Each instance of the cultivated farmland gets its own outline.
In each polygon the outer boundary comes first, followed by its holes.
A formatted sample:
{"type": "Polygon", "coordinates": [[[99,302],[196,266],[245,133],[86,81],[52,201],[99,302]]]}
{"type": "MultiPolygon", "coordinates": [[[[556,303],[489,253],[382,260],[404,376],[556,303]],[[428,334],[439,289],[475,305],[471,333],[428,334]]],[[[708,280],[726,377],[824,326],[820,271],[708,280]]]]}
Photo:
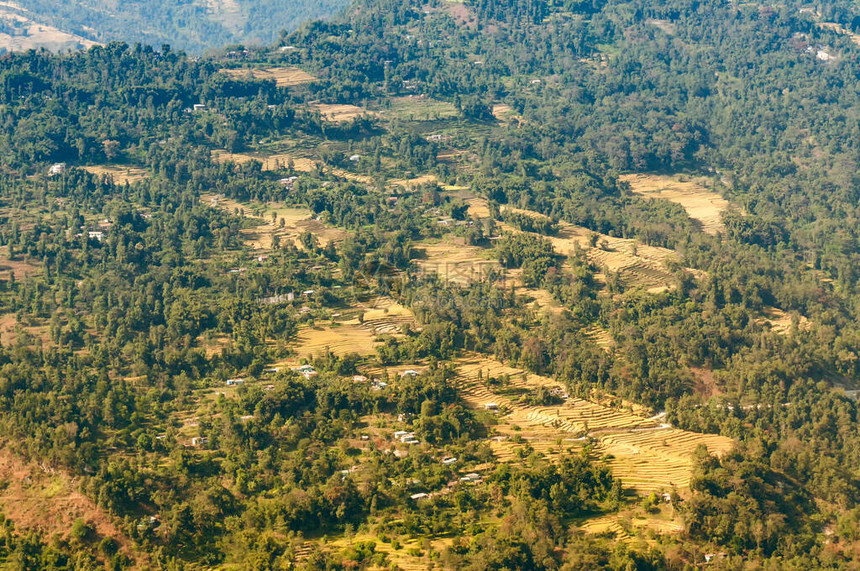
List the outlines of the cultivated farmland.
{"type": "Polygon", "coordinates": [[[677,429],[666,424],[661,416],[647,417],[642,412],[627,406],[609,406],[574,397],[567,398],[563,404],[551,406],[535,406],[522,403],[510,395],[544,386],[563,393],[564,389],[551,379],[508,366],[492,359],[474,356],[458,360],[460,388],[467,403],[476,408],[484,408],[489,402],[496,405],[504,412],[497,430],[503,437],[490,444],[501,461],[513,461],[517,456],[516,449],[526,445],[549,456],[569,447],[592,441],[598,454],[605,457],[615,476],[621,479],[625,486],[641,493],[664,490],[688,488],[691,476],[693,452],[698,445],[705,445],[712,454],[723,454],[732,448],[734,442],[726,437],[694,433],[677,429]],[[489,378],[508,378],[508,383],[501,385],[488,383],[489,378]],[[478,371],[481,371],[482,380],[478,381],[478,371]]]}
{"type": "Polygon", "coordinates": [[[80,167],[92,174],[99,176],[107,176],[111,178],[115,184],[121,185],[128,183],[130,184],[146,178],[149,174],[147,170],[137,167],[121,165],[109,165],[100,165],[86,166],[80,167]]]}
{"type": "Polygon", "coordinates": [[[729,207],[729,202],[718,194],[693,181],[683,181],[673,177],[644,174],[630,174],[619,177],[621,181],[629,183],[632,192],[651,199],[665,199],[681,205],[686,211],[689,217],[700,222],[704,232],[715,235],[724,231],[721,215],[729,207]]]}
{"type": "Polygon", "coordinates": [[[230,77],[238,79],[243,79],[249,77],[256,79],[269,80],[274,80],[278,87],[287,87],[304,84],[316,81],[316,77],[302,70],[295,67],[271,67],[267,68],[243,68],[221,69],[220,72],[230,77]]]}

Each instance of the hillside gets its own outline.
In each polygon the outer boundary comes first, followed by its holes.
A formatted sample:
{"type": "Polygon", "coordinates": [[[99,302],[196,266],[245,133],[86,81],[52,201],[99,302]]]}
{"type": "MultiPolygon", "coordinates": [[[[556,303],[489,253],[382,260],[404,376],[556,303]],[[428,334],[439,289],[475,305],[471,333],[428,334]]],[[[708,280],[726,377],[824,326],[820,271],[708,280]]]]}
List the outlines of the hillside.
{"type": "Polygon", "coordinates": [[[0,49],[12,51],[43,47],[54,50],[75,49],[119,39],[130,43],[139,42],[159,47],[164,44],[194,53],[232,45],[265,45],[274,41],[285,31],[292,31],[304,22],[330,16],[342,10],[348,3],[344,0],[323,0],[315,2],[300,0],[196,0],[185,2],[154,0],[117,2],[97,0],[74,0],[70,2],[58,2],[54,0],[22,0],[14,2],[4,2],[0,9],[0,49]]]}
{"type": "Polygon", "coordinates": [[[43,569],[561,570],[566,569],[852,569],[860,565],[860,245],[859,48],[852,2],[772,6],[693,0],[572,1],[568,0],[366,0],[327,20],[310,22],[256,50],[214,50],[197,58],[175,49],[115,41],[72,53],[26,52],[0,57],[0,519],[0,567],[43,569]]]}

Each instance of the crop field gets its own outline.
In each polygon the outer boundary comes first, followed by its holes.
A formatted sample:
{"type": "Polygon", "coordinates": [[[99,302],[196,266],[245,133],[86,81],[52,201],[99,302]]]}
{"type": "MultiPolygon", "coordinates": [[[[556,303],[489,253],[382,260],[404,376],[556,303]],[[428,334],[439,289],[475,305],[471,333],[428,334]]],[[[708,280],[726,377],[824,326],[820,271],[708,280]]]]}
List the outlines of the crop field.
{"type": "Polygon", "coordinates": [[[633,539],[620,524],[617,516],[611,514],[609,515],[591,519],[583,523],[580,527],[585,533],[592,535],[610,535],[618,542],[630,543],[633,539]]]}
{"type": "Polygon", "coordinates": [[[432,183],[438,183],[437,176],[430,174],[429,174],[407,179],[396,179],[388,181],[389,186],[399,186],[408,189],[414,189],[422,185],[432,183]]]}
{"type": "MultiPolygon", "coordinates": [[[[769,324],[772,331],[779,334],[787,334],[791,330],[793,322],[793,316],[778,308],[772,307],[765,308],[765,316],[757,321],[769,324]]],[[[798,329],[801,331],[808,331],[811,327],[811,322],[804,316],[798,315],[798,329]]]]}
{"type": "Polygon", "coordinates": [[[85,166],[81,168],[95,175],[108,175],[117,185],[130,184],[146,178],[149,174],[147,170],[137,167],[121,165],[101,165],[85,166]]]}
{"type": "Polygon", "coordinates": [[[838,23],[828,22],[820,22],[816,24],[821,28],[833,30],[839,34],[844,35],[850,38],[856,45],[860,46],[860,35],[853,33],[846,29],[838,23]]]}
{"type": "Polygon", "coordinates": [[[293,347],[300,357],[306,357],[310,355],[318,355],[327,351],[340,355],[351,353],[366,355],[374,354],[376,345],[376,337],[385,334],[401,334],[405,324],[412,326],[415,322],[413,313],[390,298],[375,298],[369,303],[357,305],[347,318],[339,320],[332,324],[307,326],[300,329],[293,347]]]}
{"type": "Polygon", "coordinates": [[[568,398],[562,405],[534,406],[521,403],[503,394],[541,387],[562,387],[552,379],[507,366],[493,359],[471,356],[459,360],[459,381],[464,400],[472,407],[482,409],[487,403],[494,403],[505,412],[495,430],[504,437],[489,443],[500,461],[515,461],[518,449],[526,443],[534,450],[549,456],[590,439],[594,441],[597,454],[606,458],[615,476],[621,479],[625,486],[641,493],[664,490],[688,488],[691,476],[693,450],[702,443],[711,453],[722,454],[731,449],[734,443],[727,437],[700,434],[676,429],[664,423],[660,417],[647,418],[626,408],[606,406],[578,398],[568,398]],[[504,386],[487,384],[490,376],[498,379],[507,374],[511,380],[504,386]],[[478,381],[478,370],[482,372],[483,382],[478,381]]]}
{"type": "Polygon", "coordinates": [[[598,346],[608,351],[614,346],[614,342],[609,331],[597,326],[592,326],[587,332],[589,336],[598,346]]]}
{"type": "Polygon", "coordinates": [[[271,67],[267,68],[243,68],[223,69],[219,70],[221,73],[233,78],[240,79],[250,76],[256,79],[271,80],[275,80],[277,87],[286,87],[299,85],[313,82],[318,79],[310,74],[296,67],[271,67]]]}
{"type": "MultiPolygon", "coordinates": [[[[0,259],[0,279],[9,280],[13,274],[17,281],[29,276],[34,276],[38,274],[42,271],[41,267],[34,262],[27,259],[10,259],[8,255],[8,247],[0,250],[0,259]]],[[[16,255],[16,258],[21,258],[21,255],[16,255]]]]}
{"type": "Polygon", "coordinates": [[[308,209],[284,206],[276,203],[262,204],[241,203],[228,199],[211,195],[201,195],[201,201],[231,213],[243,209],[246,217],[258,220],[260,224],[252,228],[246,228],[241,230],[247,244],[255,250],[271,250],[274,235],[278,236],[282,243],[292,242],[298,245],[299,235],[311,231],[323,247],[331,242],[339,242],[346,236],[346,232],[340,229],[328,226],[313,217],[308,209]]]}
{"type": "Polygon", "coordinates": [[[338,355],[353,353],[361,355],[372,355],[375,351],[374,333],[362,326],[357,319],[339,322],[335,326],[327,325],[308,326],[300,329],[295,342],[295,349],[300,357],[318,356],[328,351],[338,355]]]}
{"type": "MultiPolygon", "coordinates": [[[[404,571],[424,571],[437,567],[427,551],[420,548],[422,542],[416,538],[405,540],[400,540],[400,549],[394,549],[390,543],[380,541],[375,535],[367,534],[358,534],[349,538],[341,537],[331,541],[326,545],[334,552],[342,550],[355,543],[371,541],[375,542],[375,552],[387,554],[390,564],[397,566],[394,568],[404,571]]],[[[430,546],[433,551],[439,552],[452,543],[450,538],[435,538],[430,541],[430,546]]]]}
{"type": "MultiPolygon", "coordinates": [[[[525,297],[534,300],[529,304],[535,308],[539,308],[544,311],[554,315],[562,312],[563,308],[559,303],[547,290],[536,288],[517,287],[515,291],[516,295],[525,297]]],[[[517,276],[512,275],[512,279],[517,279],[517,276]]],[[[508,272],[512,274],[513,272],[508,272]]]]}
{"type": "Polygon", "coordinates": [[[686,211],[689,217],[700,222],[704,232],[715,235],[724,231],[721,215],[729,206],[729,202],[718,194],[693,181],[682,181],[675,177],[643,174],[631,174],[619,177],[620,181],[628,182],[633,193],[652,199],[665,199],[681,205],[686,211]]]}
{"type": "Polygon", "coordinates": [[[321,162],[303,157],[297,157],[286,153],[264,154],[230,153],[224,150],[214,150],[211,157],[218,162],[233,162],[237,164],[242,164],[255,160],[261,162],[263,171],[275,171],[287,168],[292,160],[293,169],[297,172],[313,172],[318,168],[342,178],[368,184],[372,182],[370,177],[349,172],[345,170],[328,166],[321,162]]]}
{"type": "MultiPolygon", "coordinates": [[[[621,283],[627,287],[638,287],[653,292],[663,291],[674,286],[675,279],[667,268],[667,261],[678,257],[674,250],[646,245],[632,239],[619,238],[593,232],[585,228],[561,221],[558,225],[558,232],[553,236],[546,236],[558,253],[567,256],[573,255],[578,249],[585,252],[586,259],[600,269],[620,274],[621,283]],[[592,247],[589,242],[596,235],[596,246],[592,247]]],[[[516,212],[539,218],[544,216],[528,210],[511,209],[516,212]]],[[[508,225],[500,224],[502,228],[511,231],[518,231],[508,225]]],[[[598,280],[605,280],[605,276],[597,275],[598,280]]]]}
{"type": "Polygon", "coordinates": [[[410,96],[394,97],[390,99],[385,107],[374,108],[377,114],[385,118],[415,121],[435,121],[455,117],[459,114],[452,103],[429,98],[423,95],[408,95],[410,96]]]}
{"type": "Polygon", "coordinates": [[[354,105],[346,104],[330,104],[318,103],[311,106],[320,111],[323,118],[329,121],[336,122],[348,121],[366,114],[371,115],[375,115],[375,113],[354,105]]]}
{"type": "Polygon", "coordinates": [[[416,261],[421,271],[436,273],[445,281],[464,285],[482,279],[488,272],[501,269],[501,265],[493,258],[489,257],[486,250],[476,246],[467,246],[453,236],[448,236],[437,242],[424,242],[420,243],[420,249],[424,251],[424,257],[416,261]]]}

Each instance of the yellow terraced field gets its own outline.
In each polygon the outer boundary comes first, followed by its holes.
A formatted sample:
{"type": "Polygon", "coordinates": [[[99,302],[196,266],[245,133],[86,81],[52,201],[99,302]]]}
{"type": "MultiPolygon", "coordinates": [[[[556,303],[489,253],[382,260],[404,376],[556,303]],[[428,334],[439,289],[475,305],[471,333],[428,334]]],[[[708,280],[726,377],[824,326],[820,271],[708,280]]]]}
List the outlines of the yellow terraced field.
{"type": "Polygon", "coordinates": [[[541,386],[558,387],[558,383],[549,378],[524,372],[488,358],[469,356],[458,360],[458,385],[466,403],[481,410],[489,403],[497,404],[505,413],[496,429],[503,437],[489,442],[500,461],[518,461],[517,449],[525,449],[525,444],[548,457],[585,442],[585,436],[594,441],[596,453],[607,458],[614,475],[622,480],[625,486],[641,493],[688,488],[691,476],[693,451],[700,445],[705,445],[711,453],[721,455],[731,449],[734,443],[726,437],[688,432],[669,426],[659,417],[648,418],[645,414],[631,412],[628,407],[611,407],[578,398],[568,398],[564,404],[553,406],[531,406],[516,402],[515,398],[500,394],[503,390],[497,385],[487,386],[487,378],[511,375],[507,387],[536,388],[541,386]],[[518,435],[525,443],[514,442],[513,437],[518,435]],[[483,380],[478,382],[479,369],[483,380]]]}
{"type": "Polygon", "coordinates": [[[437,243],[422,243],[419,248],[424,251],[424,257],[416,262],[422,271],[438,274],[444,281],[465,285],[479,280],[486,276],[488,272],[501,270],[500,264],[493,258],[489,257],[488,250],[475,246],[467,246],[453,237],[449,237],[437,243]]]}
{"type": "Polygon", "coordinates": [[[363,355],[372,355],[375,351],[376,343],[375,338],[380,335],[402,333],[404,325],[415,326],[414,316],[410,311],[390,298],[376,298],[371,303],[359,305],[361,320],[357,317],[337,321],[336,325],[326,324],[319,324],[313,327],[305,327],[300,330],[293,346],[299,356],[318,355],[327,351],[340,355],[353,352],[363,355]]]}
{"type": "Polygon", "coordinates": [[[621,181],[629,183],[632,192],[653,199],[665,199],[681,205],[686,211],[689,217],[700,222],[704,232],[715,235],[724,231],[721,215],[729,207],[729,202],[718,194],[693,181],[681,181],[676,177],[642,174],[630,174],[619,177],[621,181]]]}
{"type": "MultiPolygon", "coordinates": [[[[573,255],[577,250],[583,251],[588,261],[603,270],[619,273],[623,285],[630,287],[640,287],[654,292],[661,291],[674,286],[675,279],[667,268],[667,261],[679,258],[677,253],[669,249],[649,246],[632,239],[619,238],[593,232],[585,228],[561,221],[558,225],[557,235],[547,236],[557,253],[567,256],[573,255]],[[591,247],[592,236],[596,236],[596,246],[591,247]]],[[[516,212],[543,219],[541,214],[526,210],[510,208],[516,212]]],[[[516,231],[505,224],[504,229],[516,231]]]]}
{"type": "MultiPolygon", "coordinates": [[[[793,322],[793,316],[785,312],[778,308],[772,307],[768,307],[765,311],[765,316],[757,321],[769,324],[773,332],[780,334],[786,334],[791,330],[793,322]]],[[[811,327],[811,322],[804,316],[798,315],[798,329],[801,331],[808,331],[811,327]]]]}
{"type": "Polygon", "coordinates": [[[270,79],[275,81],[277,86],[284,87],[299,85],[316,81],[316,77],[300,69],[293,67],[269,67],[271,68],[257,69],[244,68],[226,69],[219,70],[221,73],[237,79],[243,79],[250,76],[256,79],[261,79],[265,80],[270,79]]]}
{"type": "Polygon", "coordinates": [[[281,244],[292,243],[299,245],[299,236],[306,232],[311,232],[323,247],[331,242],[338,242],[346,238],[347,232],[327,225],[314,218],[308,209],[290,207],[275,203],[260,204],[242,203],[214,195],[202,194],[200,199],[206,204],[232,213],[244,210],[245,216],[259,221],[259,225],[241,230],[247,244],[255,250],[271,250],[274,235],[279,236],[281,244]]]}
{"type": "Polygon", "coordinates": [[[131,184],[147,177],[149,172],[142,168],[120,165],[93,165],[80,167],[94,175],[106,175],[113,179],[114,183],[120,185],[127,183],[131,184]]]}
{"type": "Polygon", "coordinates": [[[324,119],[334,122],[348,121],[363,115],[374,115],[376,114],[354,105],[344,104],[330,104],[318,103],[311,106],[318,110],[324,119]]]}
{"type": "Polygon", "coordinates": [[[295,342],[295,349],[300,357],[317,356],[329,351],[339,355],[350,353],[357,353],[361,355],[369,355],[375,352],[374,334],[366,328],[362,327],[358,320],[352,320],[339,323],[336,327],[328,326],[303,327],[299,332],[295,342]]]}
{"type": "Polygon", "coordinates": [[[287,168],[291,163],[295,172],[313,172],[319,168],[326,172],[345,179],[368,184],[372,182],[370,178],[364,175],[360,175],[341,169],[328,166],[321,162],[306,158],[294,156],[286,153],[262,154],[231,153],[224,150],[214,150],[211,157],[218,162],[232,162],[236,164],[242,164],[255,160],[261,162],[263,171],[275,171],[287,168]]]}
{"type": "MultiPolygon", "coordinates": [[[[422,549],[422,555],[418,556],[410,555],[410,551],[420,547],[421,542],[417,539],[401,540],[401,548],[397,550],[393,549],[390,544],[379,541],[377,537],[367,534],[358,534],[349,539],[342,537],[329,542],[326,547],[333,552],[338,552],[351,544],[369,541],[375,541],[375,552],[386,554],[390,562],[394,564],[400,571],[424,571],[437,567],[426,551],[422,549]]],[[[437,538],[430,541],[432,551],[441,552],[453,542],[448,538],[437,538]]]]}
{"type": "Polygon", "coordinates": [[[832,30],[840,34],[845,35],[851,39],[856,45],[860,46],[860,35],[853,33],[846,29],[838,23],[828,22],[820,22],[816,24],[822,28],[832,30]]]}

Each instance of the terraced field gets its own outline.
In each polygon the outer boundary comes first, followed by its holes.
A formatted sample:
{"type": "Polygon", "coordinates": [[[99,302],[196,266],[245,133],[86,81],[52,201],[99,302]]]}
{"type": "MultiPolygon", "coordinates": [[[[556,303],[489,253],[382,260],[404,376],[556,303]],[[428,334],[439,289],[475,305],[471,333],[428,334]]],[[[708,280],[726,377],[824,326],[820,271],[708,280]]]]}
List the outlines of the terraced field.
{"type": "Polygon", "coordinates": [[[643,414],[624,408],[606,406],[578,398],[568,398],[563,404],[555,406],[529,406],[501,393],[541,387],[562,388],[552,379],[507,366],[492,359],[470,356],[459,360],[459,385],[465,401],[473,407],[482,409],[489,403],[496,404],[503,412],[496,430],[502,436],[489,442],[500,461],[517,461],[518,451],[526,446],[549,457],[590,440],[595,443],[597,454],[605,457],[615,476],[620,478],[626,487],[641,493],[687,488],[690,482],[693,450],[702,443],[714,454],[723,454],[732,448],[733,440],[720,436],[698,434],[677,429],[665,424],[660,416],[648,418],[643,414]],[[505,374],[511,378],[505,387],[487,384],[488,377],[500,379],[505,374]],[[478,381],[478,371],[482,372],[482,381],[478,381]]]}
{"type": "Polygon", "coordinates": [[[489,272],[501,270],[501,266],[494,258],[490,257],[488,251],[479,247],[466,245],[454,237],[450,236],[436,243],[423,243],[419,246],[424,252],[424,257],[416,262],[421,271],[438,274],[445,281],[464,285],[479,280],[489,272]]]}
{"type": "Polygon", "coordinates": [[[668,176],[641,174],[630,174],[619,177],[619,181],[628,182],[633,193],[652,199],[664,199],[681,205],[686,211],[689,217],[700,222],[704,232],[714,235],[721,233],[725,230],[721,217],[722,213],[728,208],[729,204],[721,195],[706,188],[699,183],[668,176]]]}
{"type": "Polygon", "coordinates": [[[312,355],[318,355],[326,351],[341,355],[349,353],[357,353],[361,355],[372,355],[375,351],[376,343],[375,338],[381,334],[400,334],[405,324],[415,325],[414,317],[410,311],[389,298],[378,298],[368,305],[358,307],[363,318],[354,317],[337,321],[335,325],[328,324],[302,328],[295,339],[294,347],[300,358],[312,355]]]}
{"type": "Polygon", "coordinates": [[[130,184],[146,178],[149,174],[147,170],[138,167],[119,165],[94,165],[81,167],[85,170],[96,175],[107,175],[118,185],[122,185],[126,183],[130,184]]]}
{"type": "Polygon", "coordinates": [[[299,246],[299,235],[311,231],[323,247],[331,242],[339,242],[348,234],[344,231],[327,225],[312,217],[312,213],[307,209],[290,207],[275,203],[261,204],[241,203],[215,195],[201,194],[201,200],[205,203],[229,212],[244,211],[245,216],[259,220],[260,224],[252,228],[246,228],[241,231],[247,244],[256,250],[271,250],[274,236],[278,236],[282,244],[291,242],[299,246]]]}
{"type": "Polygon", "coordinates": [[[223,74],[235,79],[243,79],[250,76],[256,79],[270,80],[274,80],[278,87],[287,87],[314,82],[317,78],[310,74],[300,69],[293,67],[271,67],[267,68],[244,68],[222,69],[218,71],[223,74]]]}
{"type": "MultiPolygon", "coordinates": [[[[762,323],[766,323],[770,326],[772,331],[779,334],[787,334],[791,330],[793,323],[793,316],[778,308],[772,307],[765,308],[765,316],[756,321],[762,323]]],[[[811,322],[804,316],[798,315],[798,329],[801,331],[808,331],[811,327],[811,322]]]]}
{"type": "Polygon", "coordinates": [[[328,166],[321,162],[304,157],[299,157],[286,153],[276,153],[268,154],[258,153],[254,154],[240,153],[233,153],[223,150],[213,150],[212,159],[221,163],[230,161],[236,164],[243,164],[255,160],[261,162],[263,171],[277,171],[285,168],[291,163],[295,172],[313,172],[320,169],[347,180],[351,180],[365,184],[372,183],[370,177],[360,175],[341,169],[328,166]]]}
{"type": "MultiPolygon", "coordinates": [[[[558,253],[567,256],[573,255],[578,251],[584,251],[588,261],[602,270],[619,274],[622,284],[626,287],[638,287],[653,292],[663,291],[674,286],[675,279],[667,268],[667,261],[678,258],[677,253],[669,249],[649,246],[632,239],[619,238],[593,232],[585,228],[561,221],[556,234],[547,238],[558,253]],[[597,246],[590,246],[593,239],[597,246]]],[[[541,214],[527,210],[511,208],[510,210],[538,218],[545,218],[541,214]]],[[[504,224],[503,229],[514,231],[510,226],[504,224]]],[[[601,280],[605,280],[605,276],[601,274],[596,277],[601,280]]]]}
{"type": "Polygon", "coordinates": [[[329,104],[319,103],[312,106],[318,110],[323,118],[328,121],[337,122],[348,121],[363,115],[375,115],[374,113],[354,105],[344,104],[329,104]]]}
{"type": "Polygon", "coordinates": [[[615,541],[630,543],[633,539],[619,523],[616,516],[613,515],[604,517],[591,519],[581,525],[580,528],[586,533],[592,535],[612,535],[615,541]]]}

